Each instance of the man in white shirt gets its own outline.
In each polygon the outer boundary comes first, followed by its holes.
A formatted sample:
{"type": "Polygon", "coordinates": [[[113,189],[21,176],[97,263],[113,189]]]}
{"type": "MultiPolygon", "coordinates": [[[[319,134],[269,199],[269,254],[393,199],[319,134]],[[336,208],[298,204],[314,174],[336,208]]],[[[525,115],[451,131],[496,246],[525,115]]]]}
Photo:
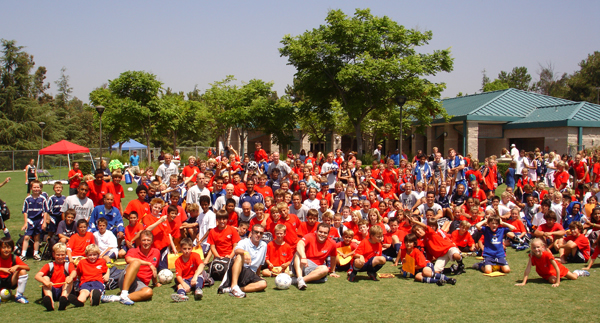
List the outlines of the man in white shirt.
{"type": "Polygon", "coordinates": [[[77,194],[66,197],[64,204],[62,206],[61,211],[64,217],[64,213],[69,209],[74,209],[76,213],[75,222],[81,219],[86,219],[84,220],[89,221],[91,215],[94,208],[93,201],[89,198],[86,195],[89,190],[89,185],[83,181],[79,186],[77,190],[77,194]]]}
{"type": "Polygon", "coordinates": [[[178,175],[179,171],[177,165],[174,163],[172,163],[173,156],[169,153],[165,154],[164,163],[159,166],[155,175],[157,180],[169,186],[170,182],[170,175],[174,174],[178,175]]]}
{"type": "Polygon", "coordinates": [[[210,191],[205,187],[206,183],[205,177],[203,173],[199,173],[197,176],[197,185],[191,187],[187,192],[186,203],[189,204],[195,204],[200,205],[199,202],[200,196],[210,196],[210,191]]]}
{"type": "Polygon", "coordinates": [[[329,152],[327,156],[327,160],[322,166],[320,175],[325,175],[327,178],[327,182],[329,186],[329,190],[331,194],[334,190],[335,188],[335,184],[337,177],[337,171],[338,167],[333,165],[333,153],[329,152]]]}
{"type": "Polygon", "coordinates": [[[234,185],[232,184],[227,184],[225,189],[226,193],[225,195],[218,197],[215,201],[213,208],[214,212],[220,210],[224,208],[226,204],[226,201],[231,198],[235,200],[235,205],[239,205],[239,197],[235,196],[234,193],[234,185]]]}
{"type": "Polygon", "coordinates": [[[420,215],[422,218],[422,222],[426,224],[426,213],[429,209],[433,210],[434,214],[434,219],[437,220],[443,217],[442,207],[439,204],[435,203],[435,192],[428,192],[426,196],[426,203],[419,205],[413,213],[415,215],[420,215]]]}
{"type": "Polygon", "coordinates": [[[280,161],[278,152],[274,152],[272,155],[273,160],[270,164],[267,171],[268,175],[270,176],[274,169],[278,169],[280,172],[279,180],[282,181],[286,179],[292,174],[292,170],[288,164],[280,161]]]}
{"type": "Polygon", "coordinates": [[[515,144],[513,143],[510,148],[511,148],[510,153],[512,159],[516,161],[516,158],[519,157],[519,150],[517,149],[515,144]]]}
{"type": "Polygon", "coordinates": [[[381,153],[382,145],[378,145],[376,149],[374,151],[372,155],[373,155],[374,159],[375,160],[379,162],[381,159],[381,153]]]}

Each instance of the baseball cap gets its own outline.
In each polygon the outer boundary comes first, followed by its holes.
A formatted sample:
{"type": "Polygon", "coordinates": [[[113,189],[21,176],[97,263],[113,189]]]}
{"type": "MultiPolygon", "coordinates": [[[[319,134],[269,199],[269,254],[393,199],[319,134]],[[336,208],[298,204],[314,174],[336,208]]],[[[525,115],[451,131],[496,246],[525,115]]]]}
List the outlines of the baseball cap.
{"type": "Polygon", "coordinates": [[[510,147],[515,147],[517,146],[513,143],[513,145],[512,143],[510,147]]]}

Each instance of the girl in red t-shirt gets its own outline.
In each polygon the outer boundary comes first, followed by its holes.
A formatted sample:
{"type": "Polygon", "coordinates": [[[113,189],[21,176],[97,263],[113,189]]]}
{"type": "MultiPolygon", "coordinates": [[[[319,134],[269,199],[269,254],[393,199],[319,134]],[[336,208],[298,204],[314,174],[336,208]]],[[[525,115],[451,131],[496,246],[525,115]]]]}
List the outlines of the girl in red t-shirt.
{"type": "Polygon", "coordinates": [[[584,272],[573,273],[560,263],[556,261],[551,252],[546,249],[546,245],[543,240],[536,238],[531,241],[531,253],[529,256],[529,261],[525,270],[523,280],[521,283],[516,284],[516,286],[524,286],[527,282],[532,265],[536,267],[536,272],[544,279],[552,283],[552,287],[558,287],[560,284],[560,278],[566,277],[567,279],[576,280],[579,276],[579,274],[584,272]]]}

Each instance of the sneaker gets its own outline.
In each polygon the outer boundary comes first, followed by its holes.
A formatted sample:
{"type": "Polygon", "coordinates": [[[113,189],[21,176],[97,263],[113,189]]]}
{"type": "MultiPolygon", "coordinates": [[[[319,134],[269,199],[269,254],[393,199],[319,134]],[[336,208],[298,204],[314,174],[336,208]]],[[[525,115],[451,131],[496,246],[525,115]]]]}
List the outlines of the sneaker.
{"type": "Polygon", "coordinates": [[[118,302],[122,299],[121,298],[119,295],[103,295],[101,298],[101,302],[103,303],[118,302]]]}
{"type": "Polygon", "coordinates": [[[11,235],[7,229],[4,231],[4,233],[5,237],[11,239],[11,235]]]}
{"type": "Polygon", "coordinates": [[[355,280],[357,273],[356,271],[352,270],[348,275],[347,280],[350,282],[355,282],[355,280]]]}
{"type": "Polygon", "coordinates": [[[230,291],[229,295],[237,298],[243,298],[247,295],[238,287],[240,286],[236,286],[232,288],[231,289],[231,293],[230,291]]]}
{"type": "Polygon", "coordinates": [[[305,290],[307,289],[307,285],[302,278],[300,279],[298,279],[298,289],[301,290],[305,290]]]}
{"type": "Polygon", "coordinates": [[[446,281],[448,284],[455,285],[457,281],[456,279],[452,278],[448,278],[446,281]]]}
{"type": "Polygon", "coordinates": [[[529,246],[525,244],[522,244],[516,247],[517,252],[518,251],[521,251],[526,249],[530,247],[529,246]]]}
{"type": "Polygon", "coordinates": [[[573,272],[579,276],[580,277],[586,277],[590,276],[590,275],[589,271],[585,270],[574,270],[573,272]]]}
{"type": "Polygon", "coordinates": [[[458,263],[457,271],[457,275],[462,275],[460,274],[466,273],[465,268],[465,267],[464,263],[460,263],[459,265],[458,263]]]}
{"type": "Polygon", "coordinates": [[[218,294],[226,294],[231,292],[231,287],[227,287],[225,288],[221,288],[217,290],[218,294]]]}
{"type": "Polygon", "coordinates": [[[442,279],[439,279],[436,284],[439,286],[444,286],[446,284],[446,280],[442,279]]]}
{"type": "Polygon", "coordinates": [[[92,291],[91,296],[91,306],[98,306],[100,303],[102,294],[103,293],[99,290],[96,289],[92,291]]]}
{"type": "Polygon", "coordinates": [[[34,254],[33,257],[33,259],[37,261],[41,261],[42,259],[40,255],[38,254],[34,254]]]}
{"type": "Polygon", "coordinates": [[[16,300],[14,301],[20,303],[24,304],[28,304],[30,302],[22,295],[16,295],[14,300],[16,300]]]}
{"type": "Polygon", "coordinates": [[[45,307],[47,311],[54,311],[53,301],[52,297],[46,295],[46,296],[43,297],[42,302],[43,306],[45,307]]]}
{"type": "Polygon", "coordinates": [[[372,280],[375,281],[379,281],[378,276],[377,278],[377,273],[373,272],[367,272],[368,277],[372,280]]]}
{"type": "Polygon", "coordinates": [[[61,311],[65,310],[69,303],[69,302],[67,298],[68,297],[62,296],[59,299],[59,306],[58,310],[61,311]]]}
{"type": "Polygon", "coordinates": [[[120,296],[120,303],[124,305],[130,306],[136,304],[127,296],[120,296]]]}
{"type": "Polygon", "coordinates": [[[184,294],[180,294],[176,293],[171,295],[171,299],[175,302],[184,302],[189,300],[189,297],[184,294]]]}
{"type": "Polygon", "coordinates": [[[19,258],[24,262],[28,261],[27,260],[27,257],[25,256],[20,256],[19,258]]]}
{"type": "Polygon", "coordinates": [[[458,269],[458,265],[456,264],[452,264],[450,267],[451,273],[453,274],[457,274],[458,269]]]}
{"type": "Polygon", "coordinates": [[[203,290],[201,288],[197,288],[194,293],[194,299],[197,301],[202,299],[203,297],[203,290]]]}

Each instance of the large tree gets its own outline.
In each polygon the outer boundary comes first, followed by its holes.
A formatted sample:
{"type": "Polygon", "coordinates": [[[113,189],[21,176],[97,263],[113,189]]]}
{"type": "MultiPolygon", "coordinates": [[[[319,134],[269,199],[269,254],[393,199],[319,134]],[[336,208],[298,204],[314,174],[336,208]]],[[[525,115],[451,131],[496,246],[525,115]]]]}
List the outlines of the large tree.
{"type": "Polygon", "coordinates": [[[501,81],[500,82],[508,84],[508,87],[522,90],[526,91],[530,90],[530,85],[532,78],[528,71],[526,67],[514,67],[511,72],[501,71],[498,76],[497,80],[501,81]]]}
{"type": "MultiPolygon", "coordinates": [[[[383,113],[395,104],[393,99],[398,95],[405,95],[412,104],[427,112],[415,114],[422,125],[429,124],[434,116],[445,115],[438,99],[445,85],[432,83],[425,78],[444,71],[448,72],[452,70],[453,62],[449,50],[435,50],[432,54],[418,53],[416,47],[427,45],[432,38],[432,31],[421,32],[413,29],[407,29],[386,16],[376,17],[371,14],[369,9],[357,9],[353,17],[349,17],[340,10],[330,10],[326,18],[326,24],[297,36],[286,35],[281,42],[280,55],[288,58],[288,64],[295,66],[297,70],[295,76],[297,89],[303,92],[310,104],[307,109],[314,110],[330,109],[332,102],[339,101],[353,126],[356,136],[359,155],[363,152],[362,141],[361,124],[370,112],[383,113]]],[[[310,113],[310,111],[300,111],[300,113],[310,113]]]]}
{"type": "Polygon", "coordinates": [[[600,103],[600,51],[596,51],[592,54],[589,54],[587,58],[579,63],[580,69],[573,74],[567,82],[568,87],[567,98],[572,100],[594,102],[600,103]]]}

